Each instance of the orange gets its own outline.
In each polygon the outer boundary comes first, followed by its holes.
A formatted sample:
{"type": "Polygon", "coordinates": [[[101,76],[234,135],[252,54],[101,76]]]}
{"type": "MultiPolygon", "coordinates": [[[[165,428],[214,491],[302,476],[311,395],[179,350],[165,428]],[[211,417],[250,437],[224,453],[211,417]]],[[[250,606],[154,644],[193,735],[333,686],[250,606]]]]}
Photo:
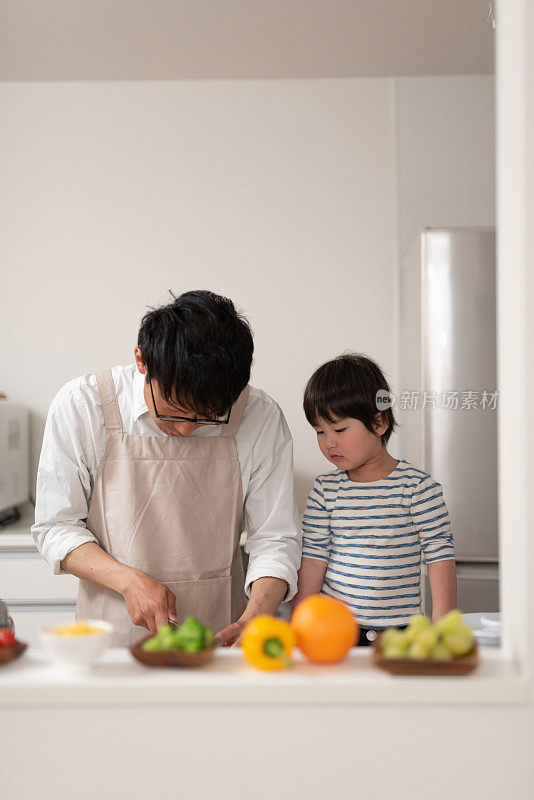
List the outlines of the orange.
{"type": "Polygon", "coordinates": [[[297,646],[309,660],[320,663],[333,663],[343,659],[351,647],[355,645],[359,629],[358,624],[348,606],[341,601],[321,594],[316,594],[308,597],[299,604],[293,613],[291,619],[291,625],[294,631],[297,646]]]}

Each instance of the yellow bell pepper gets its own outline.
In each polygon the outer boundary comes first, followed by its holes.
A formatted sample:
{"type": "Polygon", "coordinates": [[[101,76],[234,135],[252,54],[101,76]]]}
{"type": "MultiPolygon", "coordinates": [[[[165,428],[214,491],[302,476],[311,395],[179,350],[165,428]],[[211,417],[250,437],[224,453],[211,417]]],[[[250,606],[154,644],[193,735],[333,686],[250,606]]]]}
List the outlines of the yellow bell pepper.
{"type": "Polygon", "coordinates": [[[262,670],[277,670],[292,666],[291,656],[292,650],[295,645],[295,637],[291,626],[284,620],[267,615],[261,615],[251,620],[245,627],[242,636],[241,644],[244,656],[251,665],[262,670]]]}

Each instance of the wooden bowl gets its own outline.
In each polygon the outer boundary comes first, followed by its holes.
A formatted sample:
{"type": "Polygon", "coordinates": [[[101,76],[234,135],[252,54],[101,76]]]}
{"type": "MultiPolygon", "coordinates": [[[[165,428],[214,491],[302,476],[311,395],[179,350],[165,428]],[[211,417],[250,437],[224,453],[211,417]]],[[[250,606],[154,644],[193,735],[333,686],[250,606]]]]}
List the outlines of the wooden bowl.
{"type": "Polygon", "coordinates": [[[371,660],[374,665],[394,675],[429,676],[456,676],[465,675],[473,671],[479,665],[478,648],[475,640],[470,652],[463,656],[456,657],[447,661],[438,661],[427,659],[423,660],[409,659],[394,659],[384,657],[380,649],[380,641],[382,634],[380,634],[374,642],[371,660]]]}
{"type": "Polygon", "coordinates": [[[143,650],[142,645],[153,636],[148,636],[135,646],[130,648],[130,651],[136,660],[148,666],[157,667],[172,667],[195,668],[201,667],[210,661],[213,657],[215,649],[219,646],[217,642],[199,651],[191,653],[175,650],[149,651],[143,650]]]}
{"type": "Polygon", "coordinates": [[[9,663],[17,658],[22,655],[28,646],[25,642],[20,641],[16,640],[14,645],[5,647],[0,647],[0,665],[9,663]]]}

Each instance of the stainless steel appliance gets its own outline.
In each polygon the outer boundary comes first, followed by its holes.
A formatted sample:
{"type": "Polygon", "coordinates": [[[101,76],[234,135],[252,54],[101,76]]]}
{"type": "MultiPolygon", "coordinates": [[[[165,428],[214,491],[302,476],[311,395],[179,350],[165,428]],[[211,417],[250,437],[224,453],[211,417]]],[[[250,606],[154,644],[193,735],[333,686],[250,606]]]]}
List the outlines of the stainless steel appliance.
{"type": "Polygon", "coordinates": [[[27,502],[29,493],[29,410],[21,404],[7,400],[4,395],[0,393],[0,520],[9,519],[9,512],[14,508],[27,502]]]}
{"type": "MultiPolygon", "coordinates": [[[[495,230],[487,228],[456,228],[424,230],[406,253],[402,268],[403,328],[402,390],[397,400],[401,425],[401,440],[404,457],[421,466],[442,484],[452,523],[458,572],[459,607],[465,612],[498,611],[497,413],[495,285],[495,230]]],[[[426,580],[425,609],[429,612],[429,592],[426,580]]]]}

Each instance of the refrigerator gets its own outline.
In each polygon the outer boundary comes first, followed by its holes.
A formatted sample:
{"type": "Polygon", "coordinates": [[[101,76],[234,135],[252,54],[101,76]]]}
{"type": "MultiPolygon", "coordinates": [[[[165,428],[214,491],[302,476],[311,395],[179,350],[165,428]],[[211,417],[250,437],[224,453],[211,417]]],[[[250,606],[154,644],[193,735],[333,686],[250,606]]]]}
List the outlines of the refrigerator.
{"type": "MultiPolygon", "coordinates": [[[[495,230],[491,228],[423,229],[402,259],[402,339],[401,386],[396,403],[400,424],[400,441],[403,458],[421,467],[442,484],[451,519],[458,574],[458,606],[464,613],[499,611],[498,545],[497,407],[495,281],[495,230]]],[[[425,613],[432,613],[428,578],[423,570],[423,600],[425,613]]]]}

